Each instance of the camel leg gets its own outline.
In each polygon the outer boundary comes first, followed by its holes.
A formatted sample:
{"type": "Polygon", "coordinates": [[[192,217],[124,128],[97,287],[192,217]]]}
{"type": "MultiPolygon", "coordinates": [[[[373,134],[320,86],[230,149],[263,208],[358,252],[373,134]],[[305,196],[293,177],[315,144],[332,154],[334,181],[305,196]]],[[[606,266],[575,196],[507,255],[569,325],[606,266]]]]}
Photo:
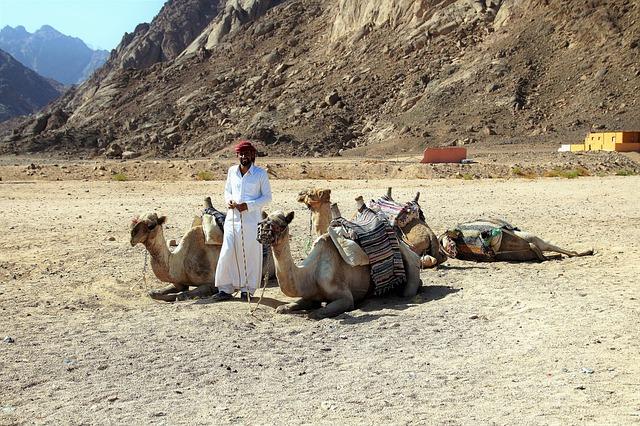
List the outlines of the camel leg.
{"type": "Polygon", "coordinates": [[[341,298],[335,300],[329,303],[324,307],[317,309],[313,311],[309,314],[309,318],[319,320],[326,318],[333,317],[348,311],[352,310],[354,307],[353,295],[349,294],[341,298]]]}
{"type": "Polygon", "coordinates": [[[281,305],[276,308],[276,313],[282,314],[286,314],[297,311],[317,309],[320,305],[320,302],[312,300],[304,299],[299,299],[297,301],[283,305],[281,305]]]}
{"type": "Polygon", "coordinates": [[[421,258],[421,267],[424,268],[431,268],[438,265],[438,263],[437,259],[432,256],[428,255],[423,255],[421,258]]]}
{"type": "Polygon", "coordinates": [[[534,244],[533,243],[529,243],[529,246],[530,248],[535,254],[538,258],[539,261],[544,261],[548,260],[548,259],[538,247],[534,244]]]}
{"type": "Polygon", "coordinates": [[[569,257],[576,257],[593,255],[593,250],[588,250],[583,252],[579,252],[572,250],[567,250],[549,243],[537,238],[539,241],[535,244],[543,251],[547,251],[559,253],[563,254],[569,257]]]}
{"type": "Polygon", "coordinates": [[[174,301],[176,294],[189,288],[188,287],[180,284],[171,284],[161,289],[153,289],[148,292],[149,297],[156,300],[170,301],[174,301]]]}
{"type": "Polygon", "coordinates": [[[572,250],[567,250],[547,242],[536,236],[525,232],[520,231],[516,231],[515,234],[525,239],[530,243],[536,245],[542,252],[547,251],[559,253],[563,254],[569,257],[584,256],[593,255],[593,250],[588,250],[583,252],[579,252],[572,250]]]}
{"type": "Polygon", "coordinates": [[[420,277],[420,265],[421,261],[420,257],[411,250],[409,246],[400,241],[399,246],[405,270],[406,278],[406,282],[402,297],[412,297],[416,295],[422,284],[420,277]]]}
{"type": "Polygon", "coordinates": [[[200,298],[205,298],[213,295],[219,291],[213,284],[203,284],[191,290],[182,292],[177,294],[176,301],[183,301],[200,298]]]}

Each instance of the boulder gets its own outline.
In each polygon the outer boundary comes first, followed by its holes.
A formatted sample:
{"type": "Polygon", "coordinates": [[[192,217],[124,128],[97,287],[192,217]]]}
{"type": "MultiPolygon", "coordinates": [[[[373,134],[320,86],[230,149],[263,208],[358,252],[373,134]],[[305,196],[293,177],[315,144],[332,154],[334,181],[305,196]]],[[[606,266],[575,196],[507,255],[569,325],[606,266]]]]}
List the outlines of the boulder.
{"type": "Polygon", "coordinates": [[[118,144],[117,143],[113,143],[108,146],[108,147],[104,155],[108,158],[121,158],[123,151],[122,147],[118,144]]]}
{"type": "Polygon", "coordinates": [[[335,90],[326,96],[324,100],[327,105],[332,106],[336,104],[337,102],[341,100],[340,96],[338,94],[335,90]]]}
{"type": "Polygon", "coordinates": [[[135,151],[128,150],[123,152],[122,151],[121,158],[124,159],[131,159],[136,158],[140,156],[140,153],[139,153],[135,151]]]}

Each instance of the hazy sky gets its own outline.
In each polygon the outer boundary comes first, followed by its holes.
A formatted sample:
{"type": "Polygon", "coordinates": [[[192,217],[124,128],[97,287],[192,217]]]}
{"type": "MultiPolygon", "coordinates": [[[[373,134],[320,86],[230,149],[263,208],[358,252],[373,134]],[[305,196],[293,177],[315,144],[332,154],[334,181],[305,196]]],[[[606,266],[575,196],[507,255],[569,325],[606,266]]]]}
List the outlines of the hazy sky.
{"type": "Polygon", "coordinates": [[[43,25],[50,25],[63,34],[80,38],[91,47],[109,50],[116,47],[125,32],[132,32],[139,23],[151,21],[161,8],[166,0],[0,0],[0,29],[7,25],[14,27],[22,24],[31,34],[43,25]]]}

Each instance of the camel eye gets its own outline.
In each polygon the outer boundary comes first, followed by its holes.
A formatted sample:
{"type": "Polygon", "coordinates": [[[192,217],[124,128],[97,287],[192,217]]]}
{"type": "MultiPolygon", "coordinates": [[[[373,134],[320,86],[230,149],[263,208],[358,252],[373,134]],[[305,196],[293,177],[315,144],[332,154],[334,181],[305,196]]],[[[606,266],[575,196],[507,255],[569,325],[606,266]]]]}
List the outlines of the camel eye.
{"type": "Polygon", "coordinates": [[[149,230],[153,230],[156,226],[156,223],[151,223],[153,224],[150,224],[147,226],[149,230]]]}

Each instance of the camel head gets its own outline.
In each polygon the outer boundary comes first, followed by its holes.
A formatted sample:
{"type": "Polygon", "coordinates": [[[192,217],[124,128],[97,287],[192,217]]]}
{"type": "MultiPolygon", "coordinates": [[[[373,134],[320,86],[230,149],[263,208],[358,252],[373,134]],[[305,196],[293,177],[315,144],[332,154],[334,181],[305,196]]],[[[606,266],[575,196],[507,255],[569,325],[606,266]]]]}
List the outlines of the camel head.
{"type": "Polygon", "coordinates": [[[158,217],[156,213],[149,212],[140,216],[133,218],[130,225],[131,231],[131,237],[130,242],[133,247],[138,243],[144,243],[151,238],[152,239],[157,233],[157,232],[166,221],[166,217],[162,216],[158,217]]]}
{"type": "Polygon", "coordinates": [[[257,240],[264,245],[272,245],[276,244],[288,236],[288,226],[294,218],[294,212],[292,211],[285,215],[282,211],[277,210],[268,215],[264,211],[262,215],[263,219],[259,224],[258,229],[258,236],[257,240]]]}
{"type": "Polygon", "coordinates": [[[313,210],[318,208],[319,204],[324,203],[330,203],[330,199],[331,189],[326,189],[315,188],[313,189],[304,190],[299,193],[297,201],[305,204],[309,209],[313,210]]]}
{"type": "Polygon", "coordinates": [[[446,232],[438,238],[440,252],[449,258],[456,258],[458,253],[456,244],[454,238],[456,237],[447,232],[446,232]]]}

